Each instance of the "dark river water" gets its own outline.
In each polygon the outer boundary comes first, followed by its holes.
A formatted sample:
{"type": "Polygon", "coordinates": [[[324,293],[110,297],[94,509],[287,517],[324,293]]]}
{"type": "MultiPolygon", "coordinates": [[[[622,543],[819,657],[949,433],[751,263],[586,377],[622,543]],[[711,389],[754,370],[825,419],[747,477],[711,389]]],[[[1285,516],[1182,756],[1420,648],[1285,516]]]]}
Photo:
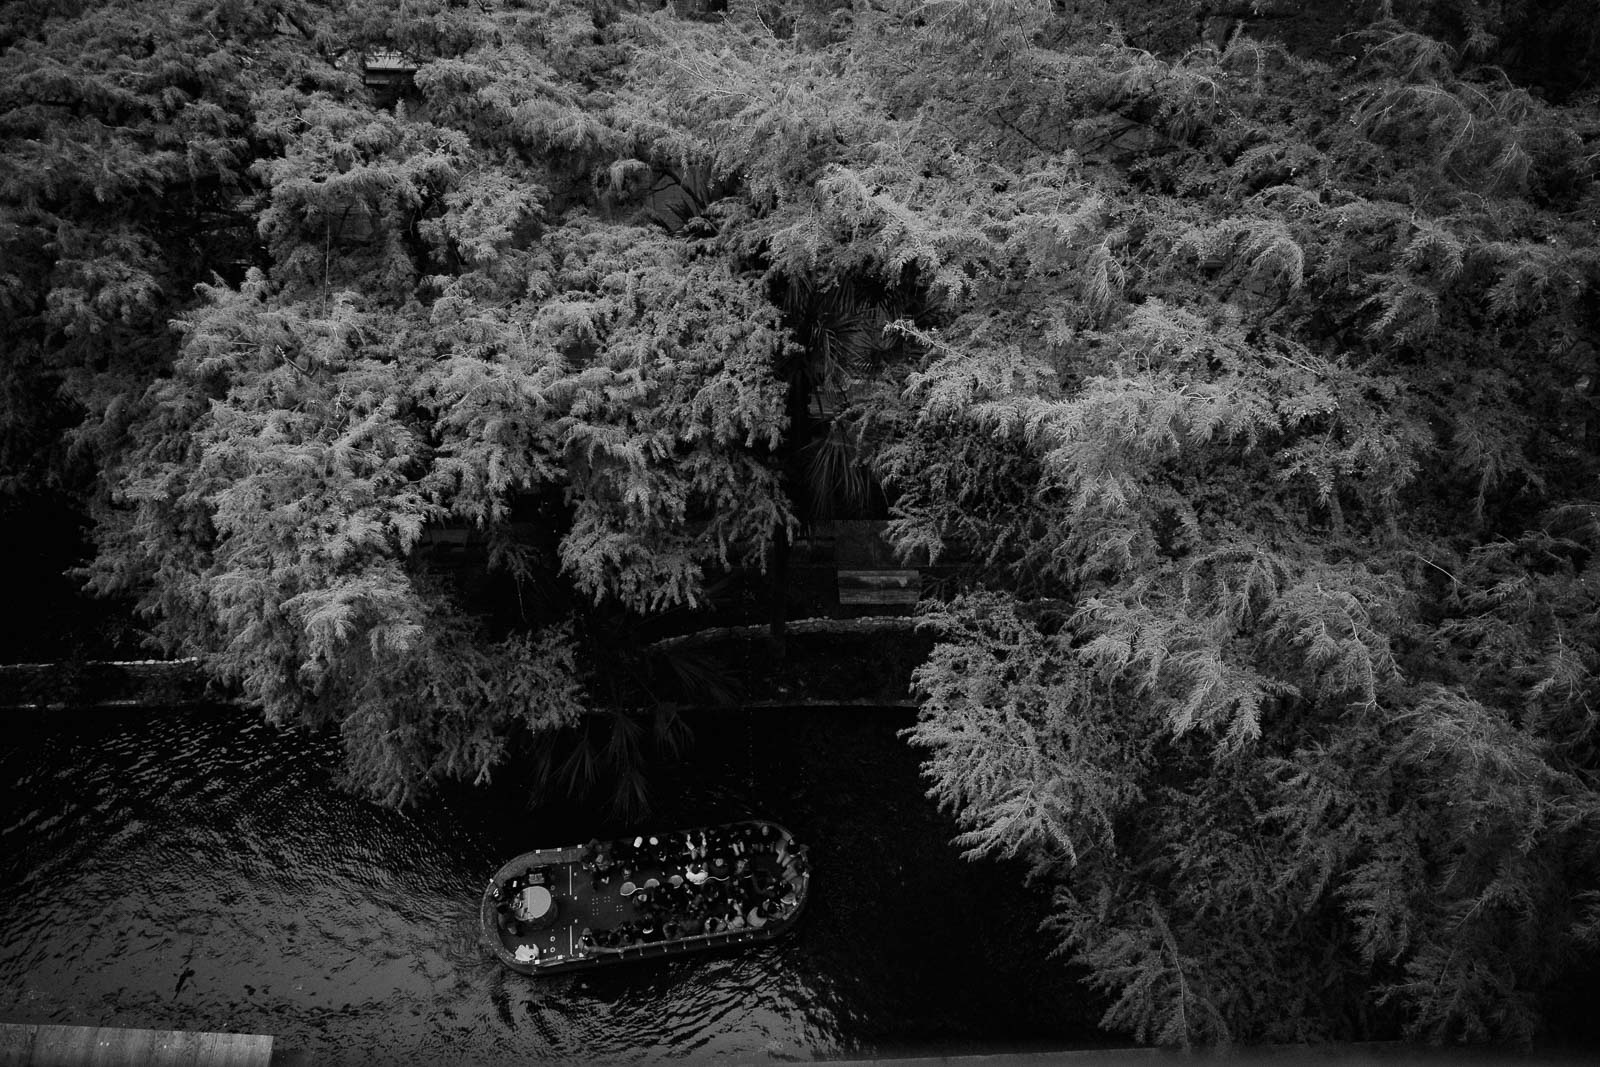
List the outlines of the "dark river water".
{"type": "Polygon", "coordinates": [[[69,712],[12,717],[0,761],[0,1021],[265,1032],[295,1061],[317,1063],[506,1063],[542,1059],[629,1061],[684,1057],[743,1061],[1108,1046],[1119,1043],[1092,1028],[1099,1010],[1048,951],[1037,926],[1048,905],[1011,867],[965,863],[948,843],[955,827],[924,799],[913,756],[895,735],[909,715],[869,710],[725,713],[693,720],[697,743],[682,761],[656,769],[654,826],[666,828],[757,815],[779,820],[812,845],[814,898],[793,934],[761,948],[649,963],[592,975],[536,980],[505,971],[479,948],[475,923],[479,894],[498,863],[525,849],[571,844],[616,827],[572,812],[530,810],[509,790],[454,793],[406,813],[383,809],[336,788],[334,744],[267,726],[246,709],[213,708],[181,711],[69,712]]]}

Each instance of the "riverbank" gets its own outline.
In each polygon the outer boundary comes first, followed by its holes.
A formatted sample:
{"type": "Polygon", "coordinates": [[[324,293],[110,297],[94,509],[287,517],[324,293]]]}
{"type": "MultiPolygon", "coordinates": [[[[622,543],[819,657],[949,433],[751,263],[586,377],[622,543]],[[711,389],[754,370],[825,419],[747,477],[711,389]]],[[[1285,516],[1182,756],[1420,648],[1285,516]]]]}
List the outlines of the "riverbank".
{"type": "Polygon", "coordinates": [[[191,707],[227,698],[227,693],[209,681],[196,660],[72,660],[55,662],[0,664],[0,710],[59,710],[69,708],[191,707]]]}
{"type": "MultiPolygon", "coordinates": [[[[910,707],[910,672],[925,659],[934,637],[917,629],[912,618],[891,616],[864,619],[808,619],[791,623],[783,658],[774,658],[766,628],[758,625],[720,627],[687,633],[655,642],[645,650],[663,662],[657,703],[679,708],[737,705],[747,707],[854,706],[910,707]]],[[[0,710],[46,710],[72,708],[172,708],[230,701],[235,694],[208,678],[197,660],[145,660],[71,660],[59,662],[0,664],[0,710]]]]}

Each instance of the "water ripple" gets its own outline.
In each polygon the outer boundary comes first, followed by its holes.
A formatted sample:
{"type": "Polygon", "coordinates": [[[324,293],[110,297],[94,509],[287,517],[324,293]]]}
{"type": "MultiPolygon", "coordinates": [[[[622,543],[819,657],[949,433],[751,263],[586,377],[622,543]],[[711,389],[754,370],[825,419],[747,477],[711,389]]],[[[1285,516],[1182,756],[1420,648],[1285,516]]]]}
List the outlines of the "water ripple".
{"type": "Polygon", "coordinates": [[[64,715],[34,724],[0,759],[8,803],[0,831],[0,1017],[22,1021],[262,1032],[319,1063],[501,1062],[804,1059],[877,1049],[1024,1038],[1082,1043],[1090,1009],[1063,1011],[1076,992],[1063,980],[1052,986],[1033,930],[1045,905],[1016,886],[1015,873],[961,865],[946,843],[952,829],[922,802],[914,762],[894,736],[895,722],[864,722],[862,715],[775,722],[758,748],[772,754],[752,763],[746,730],[711,718],[691,762],[656,770],[660,825],[690,825],[760,814],[778,818],[813,843],[819,894],[793,937],[751,949],[535,982],[502,970],[477,945],[476,901],[485,878],[509,852],[587,838],[599,825],[590,815],[543,812],[535,819],[502,795],[460,794],[405,814],[383,809],[335,788],[337,742],[273,728],[245,710],[218,708],[140,716],[64,715]],[[1015,941],[1008,954],[979,943],[995,936],[1015,941]],[[1007,986],[1023,974],[1036,990],[1024,996],[1007,986]],[[998,899],[1015,921],[988,916],[998,899]],[[964,954],[984,967],[951,967],[964,954]]]}

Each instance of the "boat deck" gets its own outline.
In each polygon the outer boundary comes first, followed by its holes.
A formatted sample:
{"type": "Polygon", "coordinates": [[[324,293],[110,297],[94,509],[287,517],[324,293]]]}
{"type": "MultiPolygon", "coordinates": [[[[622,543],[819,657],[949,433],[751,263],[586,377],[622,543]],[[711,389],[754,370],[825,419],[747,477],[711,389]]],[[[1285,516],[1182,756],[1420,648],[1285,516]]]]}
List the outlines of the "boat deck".
{"type": "MultiPolygon", "coordinates": [[[[744,927],[626,944],[620,947],[583,946],[581,931],[614,930],[640,921],[639,890],[658,890],[687,875],[686,861],[644,861],[632,863],[629,878],[618,871],[600,875],[585,860],[592,855],[592,845],[531,851],[512,860],[496,873],[484,895],[481,916],[485,945],[507,966],[522,973],[539,974],[585,969],[610,963],[667,955],[773,938],[790,927],[803,907],[809,884],[809,871],[786,883],[795,901],[760,927],[744,927]],[[503,898],[496,890],[535,871],[542,872],[555,905],[555,918],[546,926],[524,923],[515,931],[499,909],[503,898]],[[518,958],[529,947],[538,951],[535,959],[518,958]]],[[[785,865],[772,850],[746,855],[746,874],[738,874],[732,864],[707,870],[706,890],[737,895],[746,880],[765,876],[776,883],[785,877],[785,865]]],[[[730,826],[691,830],[687,834],[738,832],[738,827],[768,827],[772,832],[771,843],[794,847],[793,837],[773,823],[747,822],[730,826]]],[[[601,850],[626,847],[625,841],[604,843],[601,850]]],[[[685,836],[682,831],[661,838],[685,836]]]]}

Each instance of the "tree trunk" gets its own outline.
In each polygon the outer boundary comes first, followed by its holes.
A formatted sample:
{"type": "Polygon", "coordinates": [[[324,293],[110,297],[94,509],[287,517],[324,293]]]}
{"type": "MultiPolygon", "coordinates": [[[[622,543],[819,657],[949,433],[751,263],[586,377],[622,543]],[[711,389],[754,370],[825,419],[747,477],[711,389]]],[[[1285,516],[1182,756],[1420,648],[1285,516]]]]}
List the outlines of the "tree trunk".
{"type": "Polygon", "coordinates": [[[780,523],[776,529],[773,549],[769,595],[769,616],[768,643],[775,662],[783,662],[786,654],[788,574],[789,569],[790,539],[787,526],[780,523]]]}

